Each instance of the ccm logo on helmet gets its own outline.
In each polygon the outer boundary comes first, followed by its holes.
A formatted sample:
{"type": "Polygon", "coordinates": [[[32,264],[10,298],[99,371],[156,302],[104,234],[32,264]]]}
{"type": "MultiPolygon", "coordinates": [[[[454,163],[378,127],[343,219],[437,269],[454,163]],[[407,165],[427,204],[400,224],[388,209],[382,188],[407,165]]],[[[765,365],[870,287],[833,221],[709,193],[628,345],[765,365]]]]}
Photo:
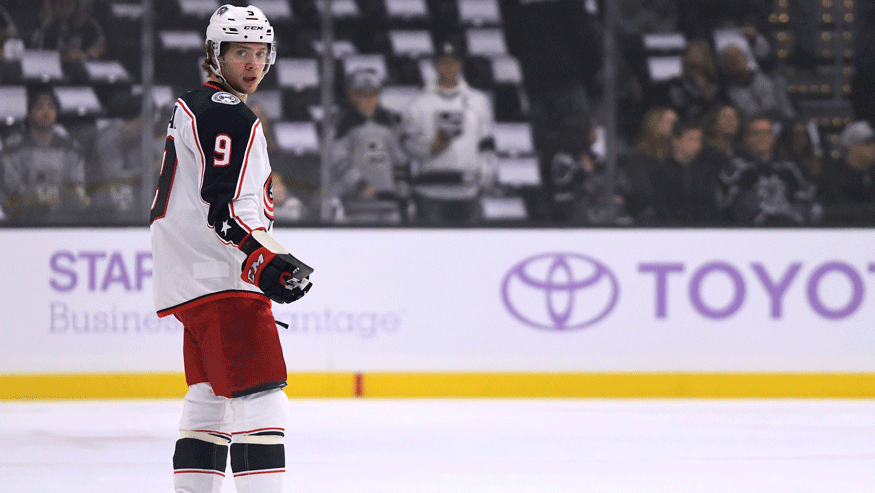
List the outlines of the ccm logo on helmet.
{"type": "Polygon", "coordinates": [[[245,30],[262,30],[265,28],[262,26],[255,26],[247,25],[242,28],[245,30]]]}

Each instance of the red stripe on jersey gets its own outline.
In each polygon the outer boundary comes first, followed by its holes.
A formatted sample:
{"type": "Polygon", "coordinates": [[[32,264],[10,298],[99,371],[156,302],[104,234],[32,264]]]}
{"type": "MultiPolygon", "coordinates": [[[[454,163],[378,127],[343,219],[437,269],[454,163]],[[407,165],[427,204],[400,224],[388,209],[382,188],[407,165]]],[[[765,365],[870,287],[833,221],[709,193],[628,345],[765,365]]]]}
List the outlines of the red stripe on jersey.
{"type": "MultiPolygon", "coordinates": [[[[205,155],[202,148],[201,148],[199,136],[197,129],[196,119],[194,115],[181,99],[177,100],[184,112],[190,117],[191,125],[196,146],[201,159],[201,170],[198,190],[203,190],[203,180],[206,168],[205,161],[206,163],[205,155]]],[[[199,200],[206,205],[209,205],[203,198],[199,192],[198,196],[199,200]]]]}
{"type": "Polygon", "coordinates": [[[243,182],[248,164],[248,160],[250,155],[250,152],[254,143],[257,128],[261,124],[260,120],[256,119],[256,121],[252,128],[247,146],[246,152],[244,158],[243,164],[240,175],[238,179],[238,185],[236,193],[234,199],[239,198],[242,188],[243,182]]]}
{"type": "Polygon", "coordinates": [[[250,234],[255,229],[264,229],[263,227],[259,226],[255,228],[250,227],[249,225],[244,222],[241,218],[237,216],[235,211],[233,202],[229,202],[230,212],[232,220],[233,219],[250,234]]]}
{"type": "Polygon", "coordinates": [[[204,84],[204,85],[224,92],[226,91],[226,89],[210,81],[209,81],[204,84]]]}

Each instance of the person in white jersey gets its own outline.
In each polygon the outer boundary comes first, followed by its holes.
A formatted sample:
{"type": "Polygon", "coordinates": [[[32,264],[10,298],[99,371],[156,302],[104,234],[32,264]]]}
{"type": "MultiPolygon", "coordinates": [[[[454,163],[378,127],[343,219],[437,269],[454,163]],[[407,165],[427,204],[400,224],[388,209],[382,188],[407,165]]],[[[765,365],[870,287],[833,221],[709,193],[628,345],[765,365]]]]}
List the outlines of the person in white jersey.
{"type": "Polygon", "coordinates": [[[175,492],[193,493],[220,492],[229,456],[237,492],[282,492],[285,463],[283,440],[289,402],[283,390],[288,375],[270,302],[287,303],[300,299],[310,289],[309,276],[313,270],[295,258],[269,235],[273,221],[271,170],[261,122],[246,104],[247,96],[254,92],[276,57],[273,29],[261,9],[223,5],[212,16],[206,31],[206,59],[203,65],[209,79],[203,86],[188,92],[176,101],[168,127],[164,156],[150,219],[153,256],[154,296],[158,316],[175,316],[184,326],[183,356],[188,391],[185,397],[178,439],[173,458],[175,492]]]}
{"type": "Polygon", "coordinates": [[[480,217],[479,196],[494,189],[496,176],[495,165],[494,113],[491,102],[485,93],[468,85],[461,75],[464,58],[459,44],[449,39],[438,44],[433,62],[437,80],[426,84],[422,91],[412,99],[405,109],[402,122],[405,147],[413,159],[414,196],[420,220],[429,223],[475,223],[480,217]]]}

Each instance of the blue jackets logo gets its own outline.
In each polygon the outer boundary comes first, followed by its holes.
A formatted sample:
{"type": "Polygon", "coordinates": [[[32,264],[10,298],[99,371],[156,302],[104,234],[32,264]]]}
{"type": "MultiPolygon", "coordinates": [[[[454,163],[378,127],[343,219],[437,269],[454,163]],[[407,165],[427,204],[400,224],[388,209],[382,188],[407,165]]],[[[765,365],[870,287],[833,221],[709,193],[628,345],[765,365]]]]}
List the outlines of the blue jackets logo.
{"type": "Polygon", "coordinates": [[[234,105],[241,103],[241,100],[236,96],[230,93],[226,92],[216,92],[211,98],[214,102],[223,104],[234,105]]]}

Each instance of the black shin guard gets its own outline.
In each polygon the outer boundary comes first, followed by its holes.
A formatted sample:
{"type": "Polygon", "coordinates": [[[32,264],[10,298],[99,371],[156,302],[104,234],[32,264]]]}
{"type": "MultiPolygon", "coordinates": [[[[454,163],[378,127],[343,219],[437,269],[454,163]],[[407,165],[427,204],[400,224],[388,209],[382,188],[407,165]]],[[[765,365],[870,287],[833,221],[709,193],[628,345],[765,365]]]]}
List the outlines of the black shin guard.
{"type": "Polygon", "coordinates": [[[181,438],[177,441],[173,461],[174,472],[192,472],[217,473],[223,476],[226,468],[228,453],[228,446],[213,443],[193,438],[181,438]]]}
{"type": "Polygon", "coordinates": [[[257,474],[279,472],[283,472],[285,468],[284,444],[233,443],[230,450],[231,458],[231,467],[235,477],[257,474]]]}

